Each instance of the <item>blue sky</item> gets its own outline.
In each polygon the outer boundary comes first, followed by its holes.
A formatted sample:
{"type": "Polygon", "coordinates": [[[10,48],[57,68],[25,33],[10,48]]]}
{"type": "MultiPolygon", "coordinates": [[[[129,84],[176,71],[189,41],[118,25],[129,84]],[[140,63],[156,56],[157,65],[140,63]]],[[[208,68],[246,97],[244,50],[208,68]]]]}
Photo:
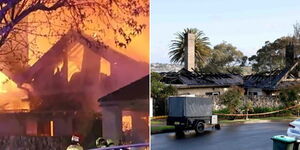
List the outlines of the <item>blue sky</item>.
{"type": "Polygon", "coordinates": [[[265,41],[273,41],[280,37],[294,34],[293,33],[293,26],[297,21],[300,22],[300,0],[234,0],[151,0],[150,37],[151,62],[169,63],[170,61],[168,54],[170,42],[175,37],[174,33],[182,30],[187,27],[195,27],[201,30],[210,38],[211,46],[221,43],[223,40],[234,45],[246,55],[249,56],[255,54],[258,49],[263,46],[265,41]]]}

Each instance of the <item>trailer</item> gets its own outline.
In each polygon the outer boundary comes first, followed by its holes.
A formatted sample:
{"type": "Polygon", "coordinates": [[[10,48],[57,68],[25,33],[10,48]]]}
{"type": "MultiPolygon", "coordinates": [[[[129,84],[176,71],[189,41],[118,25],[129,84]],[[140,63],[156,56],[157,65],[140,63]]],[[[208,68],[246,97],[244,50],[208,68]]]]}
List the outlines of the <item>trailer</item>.
{"type": "Polygon", "coordinates": [[[177,133],[181,132],[185,130],[189,130],[193,129],[198,133],[202,133],[206,128],[210,127],[214,128],[218,130],[220,129],[220,124],[218,124],[218,116],[216,115],[212,115],[213,103],[213,102],[210,98],[190,97],[185,96],[183,97],[169,97],[168,100],[168,110],[167,125],[170,125],[175,126],[175,129],[177,133]]]}

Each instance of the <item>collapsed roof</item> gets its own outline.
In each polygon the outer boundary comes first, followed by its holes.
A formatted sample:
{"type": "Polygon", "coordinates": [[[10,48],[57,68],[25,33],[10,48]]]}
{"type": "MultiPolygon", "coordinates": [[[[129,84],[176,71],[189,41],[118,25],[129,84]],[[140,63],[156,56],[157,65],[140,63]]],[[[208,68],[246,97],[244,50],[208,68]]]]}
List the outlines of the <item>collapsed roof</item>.
{"type": "Polygon", "coordinates": [[[268,75],[263,74],[259,74],[249,75],[244,77],[244,87],[247,88],[260,88],[266,90],[275,90],[283,88],[290,86],[293,86],[298,83],[297,82],[291,81],[285,81],[289,76],[290,78],[290,73],[298,64],[298,62],[295,63],[295,64],[289,67],[286,67],[282,70],[277,70],[272,72],[268,75]]]}
{"type": "Polygon", "coordinates": [[[278,70],[274,71],[269,74],[255,74],[251,75],[243,76],[236,74],[202,74],[188,71],[184,68],[177,72],[168,72],[160,73],[163,77],[161,81],[167,84],[179,85],[183,85],[191,87],[219,87],[238,86],[242,86],[245,88],[260,88],[264,90],[276,90],[297,85],[300,85],[300,80],[298,80],[289,73],[294,70],[298,64],[296,61],[293,66],[287,67],[282,70],[278,70]]]}
{"type": "Polygon", "coordinates": [[[162,82],[169,84],[183,84],[188,85],[207,86],[226,86],[243,85],[243,79],[241,75],[235,74],[200,74],[192,72],[189,71],[184,68],[177,72],[173,72],[161,73],[161,74],[163,77],[162,82]]]}

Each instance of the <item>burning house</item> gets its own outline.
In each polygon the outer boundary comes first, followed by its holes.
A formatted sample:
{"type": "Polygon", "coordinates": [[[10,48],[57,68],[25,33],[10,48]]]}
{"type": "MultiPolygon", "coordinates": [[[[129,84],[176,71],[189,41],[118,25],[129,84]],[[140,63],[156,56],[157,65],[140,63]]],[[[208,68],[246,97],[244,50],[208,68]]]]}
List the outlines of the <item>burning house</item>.
{"type": "MultiPolygon", "coordinates": [[[[77,132],[88,138],[92,134],[95,136],[101,136],[101,116],[106,117],[111,117],[106,115],[101,115],[102,108],[97,104],[97,99],[128,85],[147,75],[148,73],[148,63],[137,61],[117,51],[106,46],[101,45],[92,38],[81,33],[71,30],[65,35],[55,44],[34,64],[24,71],[17,74],[5,71],[0,74],[2,83],[0,86],[0,98],[4,99],[13,97],[17,99],[8,103],[1,104],[0,123],[0,135],[22,135],[45,136],[69,136],[77,132]],[[94,127],[100,130],[95,132],[94,127]],[[10,97],[8,93],[14,95],[10,97]]],[[[104,126],[108,128],[102,130],[110,130],[108,126],[104,126]]],[[[148,109],[142,110],[146,113],[148,109]]],[[[104,120],[103,124],[106,124],[104,120]]]]}
{"type": "Polygon", "coordinates": [[[127,144],[136,143],[140,143],[149,142],[148,136],[149,132],[148,121],[148,112],[144,111],[149,109],[149,75],[144,77],[103,97],[98,100],[102,109],[103,120],[103,137],[108,138],[114,139],[114,141],[122,141],[122,143],[129,143],[127,144]],[[104,130],[108,128],[110,130],[104,130]],[[110,117],[103,117],[108,116],[110,117]]]}

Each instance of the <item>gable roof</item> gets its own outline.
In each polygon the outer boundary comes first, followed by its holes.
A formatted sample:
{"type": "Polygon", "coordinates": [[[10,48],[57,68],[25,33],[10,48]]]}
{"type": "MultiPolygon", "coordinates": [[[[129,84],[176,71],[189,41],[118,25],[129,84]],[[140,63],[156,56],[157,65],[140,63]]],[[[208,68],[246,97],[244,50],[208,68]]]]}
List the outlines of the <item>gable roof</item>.
{"type": "Polygon", "coordinates": [[[14,79],[16,83],[21,84],[32,80],[36,74],[46,66],[50,65],[55,64],[61,60],[64,52],[67,50],[72,43],[79,43],[86,46],[95,53],[102,57],[111,62],[111,64],[116,64],[121,60],[126,60],[126,62],[122,62],[118,64],[123,64],[136,64],[137,68],[147,68],[144,70],[147,70],[148,63],[137,61],[107,46],[102,45],[97,41],[90,37],[79,32],[72,30],[71,29],[68,33],[61,37],[61,39],[56,42],[40,59],[23,73],[14,77],[14,79]]]}
{"type": "Polygon", "coordinates": [[[149,97],[149,75],[146,76],[117,90],[102,97],[98,99],[98,102],[103,103],[101,102],[112,101],[118,101],[131,100],[135,100],[148,99],[149,97]]]}

